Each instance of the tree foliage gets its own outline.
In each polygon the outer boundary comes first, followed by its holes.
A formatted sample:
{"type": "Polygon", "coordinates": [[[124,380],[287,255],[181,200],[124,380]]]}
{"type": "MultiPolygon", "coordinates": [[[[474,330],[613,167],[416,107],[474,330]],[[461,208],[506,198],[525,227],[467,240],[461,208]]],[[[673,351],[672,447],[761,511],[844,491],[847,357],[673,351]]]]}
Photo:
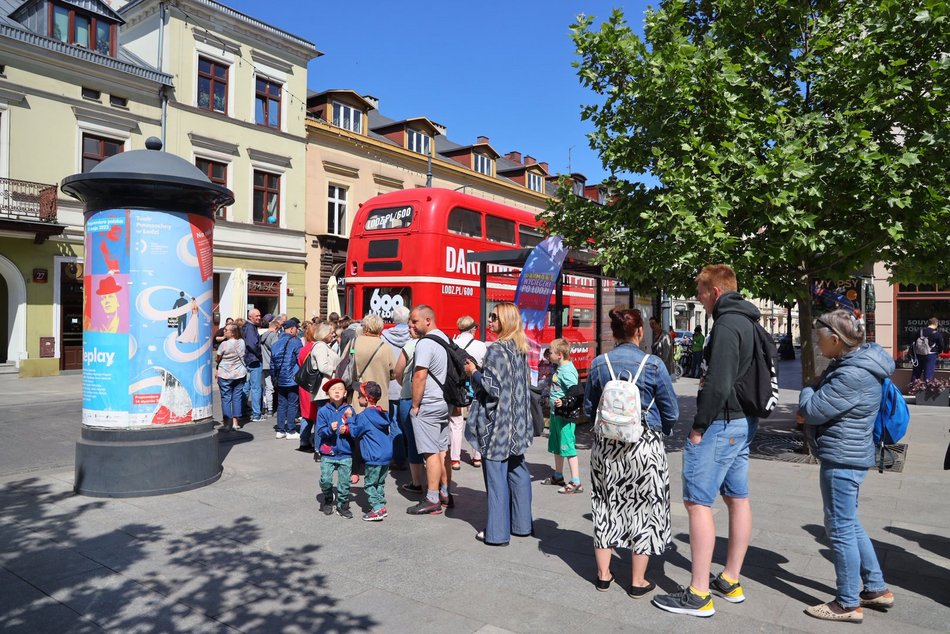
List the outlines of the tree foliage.
{"type": "Polygon", "coordinates": [[[945,0],[892,0],[834,1],[663,0],[657,10],[647,12],[643,40],[632,31],[619,10],[600,23],[582,14],[572,28],[579,80],[597,94],[597,103],[583,107],[581,116],[595,125],[589,141],[613,176],[607,182],[615,202],[604,208],[570,194],[567,188],[543,215],[549,229],[577,247],[591,239],[608,269],[637,288],[692,293],[694,275],[706,262],[732,263],[744,290],[784,303],[807,297],[810,278],[844,278],[882,261],[900,281],[943,283],[950,281],[950,169],[950,105],[947,92],[950,67],[950,11],[945,0]],[[644,171],[654,175],[660,184],[646,187],[631,177],[644,171]]]}

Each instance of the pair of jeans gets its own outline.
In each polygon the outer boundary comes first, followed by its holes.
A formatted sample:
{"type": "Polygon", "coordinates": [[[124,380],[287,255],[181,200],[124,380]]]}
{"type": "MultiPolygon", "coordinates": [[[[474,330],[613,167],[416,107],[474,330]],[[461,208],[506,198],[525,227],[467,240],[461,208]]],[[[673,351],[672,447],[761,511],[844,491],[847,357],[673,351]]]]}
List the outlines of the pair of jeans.
{"type": "Polygon", "coordinates": [[[229,379],[217,378],[222,406],[222,415],[225,425],[231,424],[231,418],[240,418],[242,414],[243,388],[245,381],[245,377],[229,379]]]}
{"type": "Polygon", "coordinates": [[[867,469],[854,468],[822,462],[820,469],[820,485],[823,503],[825,529],[831,544],[836,575],[837,601],[843,608],[853,608],[860,605],[860,593],[862,589],[872,592],[883,591],[886,587],[881,569],[873,547],[857,516],[859,487],[867,475],[867,469]]]}
{"type": "Polygon", "coordinates": [[[299,404],[299,396],[298,387],[295,385],[291,387],[277,387],[278,404],[277,413],[277,431],[285,433],[296,433],[296,418],[298,414],[299,404]]]}
{"type": "Polygon", "coordinates": [[[351,483],[352,459],[348,457],[344,458],[337,458],[324,456],[320,463],[321,474],[320,479],[320,486],[327,504],[335,502],[338,509],[348,503],[351,483]],[[337,472],[336,496],[334,496],[333,483],[333,473],[337,472]]]}
{"type": "Polygon", "coordinates": [[[703,351],[693,351],[690,369],[690,377],[697,378],[701,378],[702,374],[703,351]]]}
{"type": "Polygon", "coordinates": [[[412,399],[400,399],[397,414],[399,427],[402,432],[402,437],[397,437],[394,441],[394,461],[398,464],[402,464],[396,459],[397,453],[397,447],[400,443],[401,439],[404,439],[406,460],[411,464],[422,465],[424,461],[418,452],[415,441],[415,437],[410,414],[412,399]]]}
{"type": "Polygon", "coordinates": [[[731,420],[719,419],[712,421],[703,434],[700,443],[694,445],[687,436],[684,447],[682,475],[684,501],[711,507],[718,495],[734,498],[749,498],[748,477],[749,449],[757,429],[758,419],[754,417],[744,417],[731,420]]]}
{"type": "Polygon", "coordinates": [[[388,465],[365,465],[364,487],[368,500],[373,511],[378,511],[386,506],[385,492],[384,488],[389,469],[388,465]]]}
{"type": "Polygon", "coordinates": [[[259,361],[247,365],[247,380],[244,387],[243,393],[245,398],[249,399],[249,407],[252,419],[259,419],[261,414],[262,367],[259,361]]]}
{"type": "Polygon", "coordinates": [[[509,457],[503,461],[488,460],[483,458],[482,462],[488,500],[488,506],[485,533],[485,542],[489,544],[500,544],[509,543],[511,535],[526,536],[533,534],[531,478],[523,455],[509,457]]]}
{"type": "Polygon", "coordinates": [[[270,369],[262,369],[262,399],[263,403],[262,408],[262,412],[272,413],[274,406],[274,396],[275,392],[270,369]]]}
{"type": "Polygon", "coordinates": [[[407,463],[407,448],[405,434],[402,428],[399,414],[400,406],[400,401],[397,399],[390,399],[389,414],[392,428],[390,434],[393,441],[393,453],[392,464],[405,467],[407,463]]]}
{"type": "Polygon", "coordinates": [[[916,354],[917,364],[912,371],[912,380],[923,378],[925,381],[934,379],[937,357],[937,353],[934,353],[926,355],[916,354]]]}

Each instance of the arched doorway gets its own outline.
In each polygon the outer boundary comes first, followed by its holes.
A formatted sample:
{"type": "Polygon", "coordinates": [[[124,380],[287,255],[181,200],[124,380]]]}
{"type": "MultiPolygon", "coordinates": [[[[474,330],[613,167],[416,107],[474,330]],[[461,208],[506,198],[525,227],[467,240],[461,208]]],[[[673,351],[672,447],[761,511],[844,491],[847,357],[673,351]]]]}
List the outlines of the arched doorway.
{"type": "Polygon", "coordinates": [[[18,367],[20,360],[26,357],[26,287],[25,282],[18,268],[8,259],[0,254],[0,275],[3,279],[5,288],[0,290],[0,300],[5,307],[4,314],[4,320],[0,322],[0,363],[12,363],[18,367]]]}

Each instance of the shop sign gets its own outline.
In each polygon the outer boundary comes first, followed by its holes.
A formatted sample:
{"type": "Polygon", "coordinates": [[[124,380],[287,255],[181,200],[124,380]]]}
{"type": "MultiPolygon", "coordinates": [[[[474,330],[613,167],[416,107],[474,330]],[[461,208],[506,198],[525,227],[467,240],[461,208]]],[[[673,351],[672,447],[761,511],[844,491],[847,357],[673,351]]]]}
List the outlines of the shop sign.
{"type": "Polygon", "coordinates": [[[276,297],[280,295],[280,288],[281,280],[278,278],[272,278],[249,276],[247,286],[247,291],[248,295],[263,296],[272,296],[276,297]]]}

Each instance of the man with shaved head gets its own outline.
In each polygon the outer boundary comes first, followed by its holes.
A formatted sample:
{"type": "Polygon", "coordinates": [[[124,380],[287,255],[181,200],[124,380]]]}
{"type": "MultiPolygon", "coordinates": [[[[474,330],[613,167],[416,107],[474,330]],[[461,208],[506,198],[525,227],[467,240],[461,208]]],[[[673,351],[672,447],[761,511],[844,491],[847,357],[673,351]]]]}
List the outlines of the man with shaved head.
{"type": "Polygon", "coordinates": [[[429,305],[419,305],[409,314],[410,329],[418,339],[414,354],[415,367],[412,378],[412,403],[410,413],[417,449],[425,461],[427,485],[426,497],[416,505],[406,510],[410,515],[441,514],[444,507],[452,507],[453,501],[449,490],[451,469],[446,467],[449,445],[449,407],[445,399],[442,387],[447,379],[448,353],[444,347],[429,337],[436,337],[448,344],[450,339],[437,327],[434,310],[429,305]]]}
{"type": "Polygon", "coordinates": [[[243,329],[243,337],[245,344],[245,363],[247,367],[247,378],[244,389],[244,395],[250,402],[251,422],[258,422],[262,420],[261,414],[262,398],[262,380],[263,372],[261,343],[258,328],[261,318],[261,312],[256,308],[252,308],[248,313],[247,320],[243,329]]]}

